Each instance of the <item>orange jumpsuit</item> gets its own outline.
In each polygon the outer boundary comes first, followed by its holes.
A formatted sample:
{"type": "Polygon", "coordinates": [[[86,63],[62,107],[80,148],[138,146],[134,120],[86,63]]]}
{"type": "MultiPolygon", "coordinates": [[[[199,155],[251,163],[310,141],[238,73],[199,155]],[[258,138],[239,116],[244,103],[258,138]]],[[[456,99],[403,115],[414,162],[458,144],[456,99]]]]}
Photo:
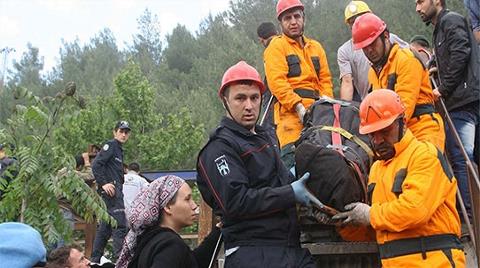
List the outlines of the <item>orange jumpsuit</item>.
{"type": "MultiPolygon", "coordinates": [[[[456,209],[456,200],[457,182],[455,178],[446,168],[446,163],[439,150],[429,143],[418,141],[408,128],[402,140],[395,144],[396,154],[392,159],[385,161],[376,161],[372,166],[369,177],[369,187],[374,186],[370,216],[371,225],[376,232],[376,238],[380,249],[386,245],[401,239],[425,237],[435,235],[443,235],[447,234],[457,240],[460,235],[460,222],[458,213],[456,209]]],[[[453,267],[443,250],[426,251],[424,259],[421,252],[405,255],[382,258],[382,267],[453,267]]],[[[465,266],[465,257],[462,250],[456,248],[447,250],[452,254],[451,260],[455,263],[457,268],[465,266]]]]}
{"type": "Polygon", "coordinates": [[[373,90],[378,89],[392,89],[400,96],[406,108],[405,115],[407,122],[407,126],[420,141],[428,141],[437,146],[443,153],[445,144],[445,133],[443,121],[440,115],[432,110],[414,117],[414,110],[420,111],[422,106],[428,106],[433,110],[434,101],[434,97],[429,78],[428,70],[424,68],[420,62],[408,48],[399,48],[397,44],[393,44],[387,62],[378,75],[372,67],[369,71],[368,78],[373,90]]]}
{"type": "Polygon", "coordinates": [[[295,110],[295,106],[300,102],[307,108],[315,101],[312,96],[318,97],[323,95],[333,97],[333,88],[330,71],[328,65],[327,58],[324,50],[320,43],[304,36],[303,39],[305,44],[303,48],[294,40],[285,35],[281,35],[272,39],[269,45],[264,52],[264,57],[265,71],[268,84],[271,91],[278,101],[274,107],[274,120],[277,127],[277,134],[281,148],[288,144],[295,142],[299,137],[303,126],[295,110]]]}

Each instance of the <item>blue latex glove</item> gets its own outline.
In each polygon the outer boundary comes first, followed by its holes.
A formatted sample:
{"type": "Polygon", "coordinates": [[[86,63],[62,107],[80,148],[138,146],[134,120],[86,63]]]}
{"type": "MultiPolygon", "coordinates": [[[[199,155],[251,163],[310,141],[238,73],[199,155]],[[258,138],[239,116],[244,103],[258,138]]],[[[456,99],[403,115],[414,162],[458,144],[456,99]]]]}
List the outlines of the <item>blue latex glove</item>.
{"type": "Polygon", "coordinates": [[[307,206],[310,206],[310,199],[308,195],[307,196],[306,182],[310,176],[310,172],[307,172],[298,180],[291,183],[294,193],[296,202],[300,203],[307,206]]]}
{"type": "Polygon", "coordinates": [[[295,177],[296,176],[295,165],[289,170],[291,174],[295,177]]]}

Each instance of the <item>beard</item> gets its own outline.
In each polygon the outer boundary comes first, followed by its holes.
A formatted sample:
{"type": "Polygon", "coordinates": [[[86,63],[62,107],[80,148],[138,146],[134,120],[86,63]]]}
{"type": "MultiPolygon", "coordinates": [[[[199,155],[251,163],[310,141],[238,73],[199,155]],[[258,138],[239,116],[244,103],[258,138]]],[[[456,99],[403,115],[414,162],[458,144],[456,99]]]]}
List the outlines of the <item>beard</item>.
{"type": "MultiPolygon", "coordinates": [[[[430,24],[433,18],[436,14],[436,10],[432,5],[430,8],[423,13],[420,13],[420,16],[423,22],[427,23],[425,24],[430,24]]],[[[433,6],[433,3],[432,4],[433,6]]]]}
{"type": "Polygon", "coordinates": [[[394,157],[396,153],[395,148],[392,144],[385,142],[383,142],[379,144],[372,144],[372,147],[375,153],[375,159],[378,160],[388,160],[394,157]]]}

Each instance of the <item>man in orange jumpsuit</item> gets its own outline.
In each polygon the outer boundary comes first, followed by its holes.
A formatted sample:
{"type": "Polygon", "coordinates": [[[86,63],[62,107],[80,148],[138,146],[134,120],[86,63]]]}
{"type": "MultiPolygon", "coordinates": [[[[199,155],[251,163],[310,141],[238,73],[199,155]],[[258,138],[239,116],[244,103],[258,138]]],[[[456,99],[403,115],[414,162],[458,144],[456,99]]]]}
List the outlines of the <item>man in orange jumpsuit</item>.
{"type": "Polygon", "coordinates": [[[373,189],[371,193],[371,207],[364,203],[353,203],[346,206],[346,212],[335,215],[333,219],[343,219],[343,224],[371,225],[375,232],[383,267],[465,267],[465,257],[459,237],[460,233],[460,220],[455,206],[457,186],[456,179],[447,167],[446,161],[439,149],[430,143],[418,141],[406,126],[405,108],[399,95],[389,89],[381,89],[371,92],[360,104],[360,133],[369,135],[378,160],[372,166],[369,177],[369,189],[373,189]]]}
{"type": "Polygon", "coordinates": [[[423,141],[428,141],[432,143],[443,152],[445,144],[445,134],[443,121],[440,115],[435,111],[434,104],[434,97],[429,78],[429,72],[422,64],[421,60],[415,56],[411,50],[407,48],[403,49],[396,44],[392,44],[389,40],[389,32],[385,23],[378,17],[371,13],[367,13],[357,18],[352,28],[352,36],[355,49],[362,49],[372,65],[368,74],[368,78],[373,90],[380,89],[389,89],[394,91],[399,94],[406,108],[405,115],[407,126],[418,140],[423,141]]]}
{"type": "Polygon", "coordinates": [[[303,126],[303,117],[307,109],[318,97],[323,95],[333,97],[331,76],[325,52],[320,43],[303,35],[305,23],[304,6],[299,0],[279,0],[276,7],[277,15],[282,31],[282,35],[274,37],[264,52],[265,71],[268,84],[272,93],[278,101],[274,107],[274,120],[277,128],[276,130],[281,150],[282,159],[288,168],[292,167],[294,159],[293,144],[299,137],[303,126]]]}

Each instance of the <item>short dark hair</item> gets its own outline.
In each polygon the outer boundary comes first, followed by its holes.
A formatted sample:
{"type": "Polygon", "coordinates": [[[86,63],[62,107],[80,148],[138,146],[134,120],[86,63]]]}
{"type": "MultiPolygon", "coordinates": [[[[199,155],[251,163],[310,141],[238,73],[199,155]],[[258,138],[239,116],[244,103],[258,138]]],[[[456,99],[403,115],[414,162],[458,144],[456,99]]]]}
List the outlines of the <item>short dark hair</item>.
{"type": "Polygon", "coordinates": [[[260,24],[257,29],[257,33],[258,37],[265,39],[267,39],[278,34],[276,27],[273,22],[264,22],[260,24]]]}
{"type": "Polygon", "coordinates": [[[415,35],[410,39],[410,43],[416,43],[422,46],[423,47],[430,48],[430,45],[428,40],[425,36],[421,35],[415,35]]]}
{"type": "Polygon", "coordinates": [[[128,167],[129,170],[132,170],[138,173],[139,171],[140,173],[140,166],[137,162],[133,162],[129,164],[128,167]]]}
{"type": "Polygon", "coordinates": [[[75,249],[81,252],[84,251],[77,245],[73,244],[68,246],[63,246],[54,250],[50,253],[48,257],[47,268],[63,268],[68,265],[69,265],[69,261],[68,260],[72,249],[75,249]]]}
{"type": "Polygon", "coordinates": [[[78,169],[84,166],[85,164],[85,162],[83,157],[80,153],[80,155],[76,155],[75,157],[76,167],[78,169]]]}

